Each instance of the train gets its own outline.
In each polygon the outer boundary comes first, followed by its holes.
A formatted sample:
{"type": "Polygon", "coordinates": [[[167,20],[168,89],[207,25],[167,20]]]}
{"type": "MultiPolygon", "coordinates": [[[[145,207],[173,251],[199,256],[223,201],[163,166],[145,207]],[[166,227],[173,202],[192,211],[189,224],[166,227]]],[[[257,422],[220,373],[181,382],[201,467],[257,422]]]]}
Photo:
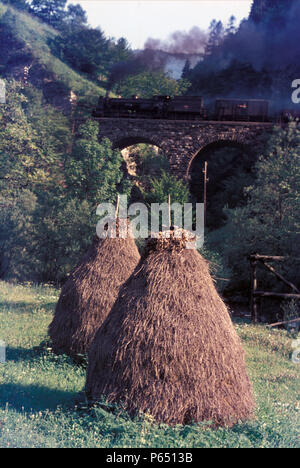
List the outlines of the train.
{"type": "Polygon", "coordinates": [[[97,107],[93,112],[94,118],[125,118],[185,120],[205,120],[228,121],[263,122],[286,122],[291,118],[296,119],[300,119],[300,110],[290,110],[286,109],[277,113],[275,116],[270,117],[269,108],[269,101],[261,99],[242,99],[230,98],[216,99],[214,103],[214,109],[209,112],[205,106],[203,97],[199,96],[180,96],[156,95],[151,98],[145,99],[135,95],[130,98],[118,98],[100,97],[98,103],[97,107]]]}
{"type": "Polygon", "coordinates": [[[149,118],[182,119],[201,119],[205,118],[205,112],[203,98],[198,96],[177,96],[173,97],[166,95],[157,95],[147,99],[134,96],[128,99],[122,98],[108,98],[100,97],[97,108],[94,113],[94,117],[114,117],[149,118]]]}
{"type": "Polygon", "coordinates": [[[216,120],[235,121],[255,121],[264,122],[268,120],[269,114],[269,101],[258,99],[250,99],[246,100],[242,99],[218,99],[215,103],[215,116],[214,114],[216,120]]]}

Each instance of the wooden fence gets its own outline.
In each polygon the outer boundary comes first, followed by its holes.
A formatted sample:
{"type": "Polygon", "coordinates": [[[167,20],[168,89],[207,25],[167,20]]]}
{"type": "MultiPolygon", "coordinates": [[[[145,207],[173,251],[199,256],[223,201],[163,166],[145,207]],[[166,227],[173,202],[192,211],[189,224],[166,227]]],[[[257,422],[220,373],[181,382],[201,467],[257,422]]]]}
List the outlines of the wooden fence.
{"type": "MultiPolygon", "coordinates": [[[[258,304],[259,298],[268,297],[273,297],[287,299],[291,299],[295,298],[300,300],[300,292],[298,288],[292,283],[286,279],[274,269],[274,267],[267,262],[270,261],[283,261],[287,259],[285,257],[277,256],[267,256],[255,254],[249,257],[250,262],[251,266],[251,318],[253,323],[258,323],[258,304]],[[272,273],[282,282],[291,288],[292,292],[288,293],[279,293],[259,290],[258,285],[257,274],[257,270],[258,264],[262,266],[272,273]]],[[[295,321],[299,321],[300,319],[296,319],[295,321]]],[[[299,258],[294,260],[300,260],[299,258]]]]}

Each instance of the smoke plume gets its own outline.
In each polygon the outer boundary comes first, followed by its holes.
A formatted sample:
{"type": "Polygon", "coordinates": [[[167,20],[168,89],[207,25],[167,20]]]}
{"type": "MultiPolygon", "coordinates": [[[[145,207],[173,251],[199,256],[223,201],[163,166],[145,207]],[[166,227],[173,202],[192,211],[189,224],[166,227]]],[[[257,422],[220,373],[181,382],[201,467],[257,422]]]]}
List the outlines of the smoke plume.
{"type": "Polygon", "coordinates": [[[165,40],[150,38],[146,41],[145,45],[145,49],[159,50],[173,54],[182,54],[199,55],[204,52],[208,37],[206,32],[205,32],[195,25],[189,32],[183,31],[175,31],[165,40]]]}
{"type": "Polygon", "coordinates": [[[251,63],[256,70],[260,70],[264,68],[276,70],[291,65],[299,65],[300,51],[300,30],[299,26],[300,18],[300,2],[298,1],[291,6],[290,10],[286,9],[283,16],[269,14],[266,20],[256,24],[255,22],[249,21],[241,25],[235,41],[228,42],[224,46],[224,53],[233,57],[241,61],[251,63]]]}
{"type": "Polygon", "coordinates": [[[146,50],[139,51],[135,53],[132,59],[125,61],[119,62],[113,65],[110,72],[109,82],[108,86],[108,90],[110,90],[114,84],[121,81],[125,78],[131,75],[135,75],[145,71],[163,71],[166,59],[162,56],[158,54],[153,50],[145,49],[146,50]]]}
{"type": "Polygon", "coordinates": [[[133,58],[124,62],[120,62],[112,66],[109,79],[108,87],[108,91],[111,90],[112,86],[130,75],[135,75],[145,71],[164,71],[168,62],[170,62],[170,54],[177,55],[183,54],[186,55],[203,55],[207,40],[207,33],[195,26],[189,32],[177,31],[171,34],[167,40],[162,40],[150,38],[145,42],[144,50],[135,52],[133,58]]]}
{"type": "Polygon", "coordinates": [[[255,1],[256,8],[251,15],[249,20],[243,21],[235,34],[228,34],[220,45],[214,48],[210,55],[205,56],[204,60],[195,67],[193,71],[192,92],[201,92],[207,101],[207,96],[214,97],[230,97],[259,98],[271,100],[273,108],[291,108],[291,84],[294,79],[300,78],[300,0],[279,0],[273,1],[269,0],[260,3],[255,1]]]}

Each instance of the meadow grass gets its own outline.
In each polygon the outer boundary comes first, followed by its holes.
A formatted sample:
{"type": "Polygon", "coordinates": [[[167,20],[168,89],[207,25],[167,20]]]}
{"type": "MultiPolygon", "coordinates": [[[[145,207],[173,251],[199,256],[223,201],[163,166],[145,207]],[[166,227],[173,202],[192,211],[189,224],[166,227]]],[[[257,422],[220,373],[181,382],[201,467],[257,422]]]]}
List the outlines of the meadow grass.
{"type": "Polygon", "coordinates": [[[13,285],[0,281],[0,338],[7,343],[7,362],[0,365],[0,447],[83,447],[115,448],[125,447],[178,448],[207,447],[242,448],[267,447],[294,448],[299,447],[300,412],[299,391],[299,366],[290,360],[292,340],[285,331],[270,330],[263,326],[256,326],[240,321],[235,324],[238,333],[242,339],[247,355],[247,367],[254,386],[257,404],[256,417],[252,422],[238,424],[232,429],[213,429],[209,423],[171,427],[154,424],[150,414],[132,420],[120,410],[111,412],[99,408],[87,408],[82,391],[85,380],[85,369],[76,365],[66,356],[56,357],[47,347],[39,345],[47,340],[47,328],[51,320],[59,292],[50,286],[13,285]]]}

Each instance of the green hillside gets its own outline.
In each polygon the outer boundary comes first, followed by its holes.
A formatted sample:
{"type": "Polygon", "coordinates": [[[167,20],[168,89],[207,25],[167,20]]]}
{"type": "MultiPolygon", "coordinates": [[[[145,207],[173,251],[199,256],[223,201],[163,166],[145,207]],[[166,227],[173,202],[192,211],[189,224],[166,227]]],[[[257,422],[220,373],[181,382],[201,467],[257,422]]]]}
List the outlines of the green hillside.
{"type": "Polygon", "coordinates": [[[30,66],[29,80],[33,79],[35,83],[45,81],[52,79],[61,83],[78,95],[82,96],[88,94],[103,95],[106,91],[76,72],[69,66],[53,54],[50,47],[51,43],[59,33],[51,27],[35,18],[31,15],[17,10],[0,2],[0,29],[1,41],[0,64],[0,75],[7,77],[14,75],[17,67],[30,66]]]}

